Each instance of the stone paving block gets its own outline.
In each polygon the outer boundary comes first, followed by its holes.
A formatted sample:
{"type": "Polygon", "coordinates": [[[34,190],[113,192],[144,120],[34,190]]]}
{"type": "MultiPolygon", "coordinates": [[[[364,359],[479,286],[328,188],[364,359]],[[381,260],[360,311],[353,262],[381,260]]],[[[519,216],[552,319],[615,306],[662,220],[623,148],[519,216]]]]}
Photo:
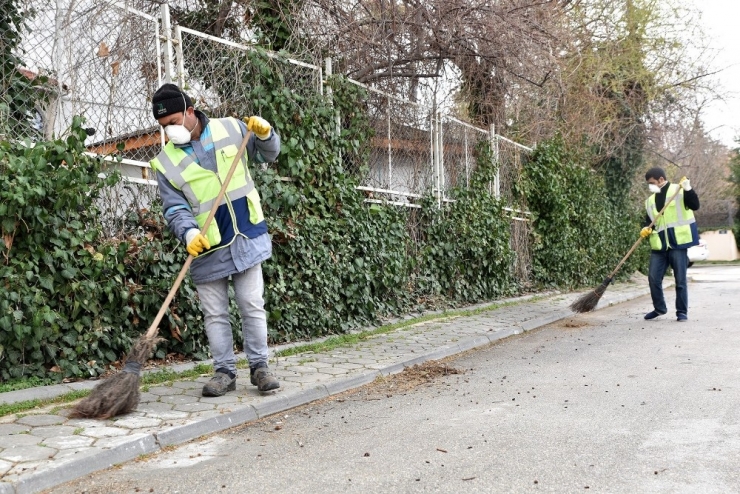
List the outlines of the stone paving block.
{"type": "Polygon", "coordinates": [[[202,397],[200,400],[201,403],[211,403],[216,405],[235,404],[240,403],[240,396],[236,394],[228,393],[226,395],[218,397],[202,397]]]}
{"type": "Polygon", "coordinates": [[[76,429],[77,428],[67,425],[59,426],[37,427],[32,429],[30,433],[35,436],[43,438],[47,438],[61,436],[68,436],[73,434],[76,429]]]}
{"type": "Polygon", "coordinates": [[[20,433],[30,431],[31,427],[27,425],[20,424],[14,423],[8,423],[4,424],[0,424],[0,436],[19,434],[20,433]]]}
{"type": "Polygon", "coordinates": [[[66,419],[63,417],[56,415],[39,414],[41,415],[28,415],[16,420],[16,423],[36,427],[55,425],[58,425],[64,423],[66,419]]]}
{"type": "Polygon", "coordinates": [[[127,429],[123,428],[111,427],[101,426],[103,427],[97,427],[85,428],[79,435],[97,439],[109,437],[117,437],[126,435],[131,432],[127,429]]]}
{"type": "Polygon", "coordinates": [[[142,412],[147,414],[160,412],[164,412],[171,411],[174,407],[174,403],[158,402],[149,402],[141,404],[137,407],[137,411],[142,412]]]}
{"type": "Polygon", "coordinates": [[[95,438],[78,435],[71,435],[69,436],[53,437],[45,439],[42,444],[49,447],[61,450],[64,449],[68,449],[83,448],[92,445],[95,440],[95,438]]]}
{"type": "Polygon", "coordinates": [[[156,395],[151,393],[145,392],[141,392],[139,396],[140,402],[140,403],[147,402],[155,402],[159,400],[159,395],[156,395]]]}
{"type": "Polygon", "coordinates": [[[364,367],[363,365],[351,362],[347,362],[345,363],[341,363],[335,364],[333,368],[336,369],[343,369],[349,371],[360,369],[364,367]]]}
{"type": "Polygon", "coordinates": [[[55,461],[67,461],[76,460],[96,455],[101,451],[97,448],[93,447],[83,447],[79,448],[71,449],[66,449],[58,451],[54,458],[55,461]]]}
{"type": "Polygon", "coordinates": [[[162,423],[161,419],[150,417],[137,416],[133,417],[128,417],[115,421],[113,425],[118,428],[137,429],[143,428],[154,427],[158,426],[162,423]]]}
{"type": "Polygon", "coordinates": [[[348,370],[347,369],[332,367],[329,367],[321,369],[317,372],[320,374],[325,374],[334,376],[347,374],[348,370]]]}
{"type": "Polygon", "coordinates": [[[120,447],[135,443],[142,440],[146,441],[149,436],[153,441],[154,436],[147,433],[129,433],[128,435],[116,437],[106,437],[95,440],[94,446],[99,449],[104,450],[120,447]]]}
{"type": "Polygon", "coordinates": [[[211,410],[215,409],[215,404],[206,403],[200,402],[195,403],[178,404],[173,409],[177,411],[190,412],[203,411],[207,410],[211,410]]]}
{"type": "Polygon", "coordinates": [[[199,401],[199,397],[180,394],[176,395],[161,396],[160,401],[162,403],[169,403],[177,405],[177,404],[196,403],[199,401]]]}
{"type": "Polygon", "coordinates": [[[368,365],[374,364],[378,363],[378,360],[370,357],[368,354],[365,354],[361,357],[354,357],[349,361],[352,363],[358,364],[364,367],[368,365]]]}
{"type": "Polygon", "coordinates": [[[391,360],[378,360],[378,362],[374,364],[367,364],[366,363],[365,368],[369,370],[381,370],[387,368],[390,364],[391,360]]]}
{"type": "Polygon", "coordinates": [[[319,370],[323,368],[332,367],[333,364],[330,362],[326,362],[322,360],[318,360],[318,361],[311,362],[311,367],[313,367],[319,370]]]}
{"type": "Polygon", "coordinates": [[[38,461],[47,460],[51,458],[56,454],[57,450],[52,448],[34,445],[32,446],[23,446],[15,447],[3,450],[0,454],[0,459],[16,463],[38,461]]]}
{"type": "Polygon", "coordinates": [[[20,447],[31,446],[39,444],[44,438],[29,434],[17,434],[15,435],[2,436],[2,448],[6,449],[20,447]]]}
{"type": "Polygon", "coordinates": [[[324,373],[320,373],[316,372],[311,374],[301,375],[294,375],[282,377],[282,375],[279,379],[284,382],[290,382],[303,384],[307,384],[318,383],[326,380],[330,378],[330,375],[324,373]]]}
{"type": "Polygon", "coordinates": [[[3,479],[10,482],[15,482],[19,480],[21,476],[27,476],[33,474],[37,468],[44,466],[44,462],[40,461],[29,462],[17,463],[7,472],[3,479]]]}
{"type": "Polygon", "coordinates": [[[217,409],[200,411],[191,413],[188,420],[182,422],[180,425],[188,424],[193,422],[198,421],[209,418],[222,415],[234,411],[230,408],[228,409],[217,409]]]}
{"type": "Polygon", "coordinates": [[[333,356],[326,357],[322,357],[320,360],[325,363],[334,364],[347,362],[349,359],[348,357],[338,356],[331,355],[333,356]]]}
{"type": "MultiPolygon", "coordinates": [[[[198,383],[197,382],[198,386],[197,388],[189,389],[184,390],[182,394],[184,396],[196,397],[198,398],[202,397],[202,391],[203,385],[202,383],[198,383]]],[[[239,387],[237,384],[237,388],[239,387]]]]}
{"type": "Polygon", "coordinates": [[[288,373],[297,374],[315,373],[319,369],[310,365],[296,365],[294,366],[287,367],[278,374],[288,373]]]}
{"type": "Polygon", "coordinates": [[[189,412],[181,411],[170,410],[166,411],[156,411],[148,412],[145,416],[149,417],[161,419],[164,421],[183,419],[187,418],[190,415],[189,412]]]}
{"type": "Polygon", "coordinates": [[[4,475],[7,472],[13,467],[13,463],[4,460],[0,460],[0,477],[4,475]]]}
{"type": "Polygon", "coordinates": [[[158,386],[156,387],[149,387],[148,393],[159,396],[169,396],[177,394],[181,394],[184,390],[182,388],[178,388],[171,386],[158,386]]]}
{"type": "Polygon", "coordinates": [[[194,381],[177,381],[173,383],[173,387],[177,388],[186,389],[186,390],[191,389],[198,389],[198,390],[202,389],[202,384],[194,381]]]}
{"type": "Polygon", "coordinates": [[[15,494],[15,489],[13,485],[7,482],[0,481],[0,494],[15,494]]]}

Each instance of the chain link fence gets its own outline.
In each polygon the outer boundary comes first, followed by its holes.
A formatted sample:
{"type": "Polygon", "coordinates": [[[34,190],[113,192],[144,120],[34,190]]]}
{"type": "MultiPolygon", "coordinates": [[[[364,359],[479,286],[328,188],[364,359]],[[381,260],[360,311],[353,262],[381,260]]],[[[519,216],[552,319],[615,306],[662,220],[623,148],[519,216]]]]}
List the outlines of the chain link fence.
{"type": "Polygon", "coordinates": [[[13,138],[34,140],[63,135],[76,115],[84,117],[89,136],[86,143],[95,152],[106,154],[116,150],[112,144],[131,137],[125,157],[136,160],[144,131],[156,130],[154,140],[159,143],[158,127],[154,127],[149,102],[153,93],[161,82],[158,37],[160,29],[158,19],[115,2],[88,2],[31,0],[26,6],[28,31],[23,33],[21,45],[17,47],[19,64],[11,74],[3,73],[3,87],[7,89],[9,80],[20,74],[28,83],[15,86],[16,91],[4,91],[0,96],[3,107],[10,110],[2,112],[2,127],[14,129],[13,138]],[[33,103],[24,109],[17,107],[20,99],[33,103]]]}
{"type": "Polygon", "coordinates": [[[268,52],[263,52],[266,56],[260,57],[260,63],[253,63],[252,58],[257,52],[255,48],[232,42],[182,27],[175,27],[177,64],[175,77],[179,84],[193,99],[195,106],[214,118],[231,117],[240,118],[252,115],[264,115],[266,102],[249,97],[252,88],[276,89],[281,90],[293,104],[292,108],[280,109],[285,118],[297,118],[300,114],[301,101],[323,94],[322,69],[317,66],[268,52]],[[273,87],[275,80],[280,80],[281,88],[273,87]]]}
{"type": "Polygon", "coordinates": [[[451,117],[447,116],[442,119],[440,128],[441,140],[441,167],[443,171],[441,175],[441,187],[443,199],[454,199],[454,189],[459,188],[465,188],[469,187],[472,174],[475,170],[481,144],[491,140],[491,133],[451,117]]]}
{"type": "MultiPolygon", "coordinates": [[[[111,212],[104,225],[109,236],[118,237],[135,234],[121,217],[148,208],[158,194],[148,163],[164,145],[164,135],[151,114],[151,96],[162,83],[170,78],[189,94],[197,107],[213,117],[263,115],[266,103],[249,97],[250,91],[278,78],[282,90],[294,106],[281,111],[290,119],[300,115],[301,102],[324,94],[322,67],[264,51],[259,65],[250,61],[258,49],[177,26],[170,32],[166,5],[154,16],[118,2],[87,2],[30,0],[26,8],[28,29],[16,51],[19,64],[13,70],[0,72],[0,132],[5,138],[39,140],[63,135],[76,115],[84,116],[89,135],[85,143],[91,154],[118,155],[112,162],[126,180],[101,198],[101,209],[111,212]],[[266,54],[269,67],[263,66],[266,54]]],[[[431,194],[441,203],[455,200],[455,189],[468,186],[475,170],[482,142],[492,142],[500,171],[489,192],[502,199],[512,217],[511,243],[518,256],[514,269],[520,279],[527,280],[531,261],[531,225],[524,201],[515,192],[529,148],[419,104],[404,100],[351,80],[367,90],[367,100],[358,103],[375,130],[368,163],[347,163],[351,171],[366,170],[359,187],[371,202],[381,202],[419,209],[421,197],[431,194]]],[[[149,6],[155,13],[159,6],[149,6]]],[[[413,225],[408,225],[414,239],[413,225]]]]}
{"type": "Polygon", "coordinates": [[[389,201],[408,206],[415,207],[415,200],[432,190],[434,182],[432,164],[433,112],[421,105],[415,104],[355,82],[367,90],[367,98],[362,104],[374,133],[370,146],[369,163],[349,163],[350,172],[358,173],[362,169],[366,170],[365,175],[360,177],[361,189],[368,192],[369,200],[375,202],[389,201]]]}

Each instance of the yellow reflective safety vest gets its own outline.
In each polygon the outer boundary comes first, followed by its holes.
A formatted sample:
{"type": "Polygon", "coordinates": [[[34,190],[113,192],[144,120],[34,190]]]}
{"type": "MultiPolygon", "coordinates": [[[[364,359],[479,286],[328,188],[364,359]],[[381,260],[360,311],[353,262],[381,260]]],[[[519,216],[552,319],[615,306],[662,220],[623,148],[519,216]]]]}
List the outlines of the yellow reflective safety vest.
{"type": "MultiPolygon", "coordinates": [[[[693,211],[685,208],[683,197],[684,193],[682,189],[669,204],[662,216],[656,221],[649,239],[652,251],[665,251],[669,249],[685,249],[698,243],[698,229],[693,211]]],[[[656,194],[652,194],[646,201],[645,206],[649,217],[653,222],[659,213],[656,204],[656,194]]],[[[670,184],[666,196],[666,202],[680,189],[680,185],[670,184]]]]}
{"type": "MultiPolygon", "coordinates": [[[[201,230],[220,190],[223,180],[227,175],[243,139],[238,120],[231,118],[209,120],[210,136],[201,141],[204,147],[209,147],[213,142],[218,173],[203,168],[197,163],[195,153],[189,154],[169,142],[150,164],[154,170],[161,172],[170,183],[184,195],[201,230]]],[[[228,186],[224,199],[220,205],[205,235],[212,247],[207,253],[231,244],[237,234],[241,234],[249,238],[254,238],[268,231],[261,206],[260,197],[247,167],[247,158],[245,153],[228,186]]]]}

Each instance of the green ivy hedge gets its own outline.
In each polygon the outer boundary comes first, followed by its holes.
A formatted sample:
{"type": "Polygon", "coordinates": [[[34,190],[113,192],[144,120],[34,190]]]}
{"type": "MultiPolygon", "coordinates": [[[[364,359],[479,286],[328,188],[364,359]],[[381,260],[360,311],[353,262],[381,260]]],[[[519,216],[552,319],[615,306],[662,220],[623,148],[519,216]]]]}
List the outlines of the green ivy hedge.
{"type": "MultiPolygon", "coordinates": [[[[582,165],[583,159],[580,155],[566,149],[560,137],[538,145],[526,164],[524,178],[520,191],[526,198],[534,219],[535,242],[533,276],[540,285],[572,288],[599,284],[616,266],[639,236],[639,231],[644,213],[638,209],[618,210],[608,196],[603,177],[582,165]]],[[[647,264],[648,249],[644,246],[633,253],[617,275],[621,278],[626,277],[647,264]]]]}

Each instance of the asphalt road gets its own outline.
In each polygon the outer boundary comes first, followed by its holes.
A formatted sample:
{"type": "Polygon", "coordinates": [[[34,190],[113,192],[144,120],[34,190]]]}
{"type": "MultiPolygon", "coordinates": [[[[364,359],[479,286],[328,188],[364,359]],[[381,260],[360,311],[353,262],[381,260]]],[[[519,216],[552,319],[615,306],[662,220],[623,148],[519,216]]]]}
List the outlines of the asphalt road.
{"type": "MultiPolygon", "coordinates": [[[[219,492],[274,493],[502,492],[715,493],[740,492],[740,289],[740,266],[708,266],[690,268],[690,322],[678,323],[673,315],[646,322],[641,316],[652,308],[648,297],[597,312],[578,316],[444,362],[458,374],[436,375],[434,369],[395,376],[353,392],[281,414],[54,488],[53,493],[215,493],[219,492]]],[[[670,308],[675,300],[671,288],[666,292],[670,308]]]]}

